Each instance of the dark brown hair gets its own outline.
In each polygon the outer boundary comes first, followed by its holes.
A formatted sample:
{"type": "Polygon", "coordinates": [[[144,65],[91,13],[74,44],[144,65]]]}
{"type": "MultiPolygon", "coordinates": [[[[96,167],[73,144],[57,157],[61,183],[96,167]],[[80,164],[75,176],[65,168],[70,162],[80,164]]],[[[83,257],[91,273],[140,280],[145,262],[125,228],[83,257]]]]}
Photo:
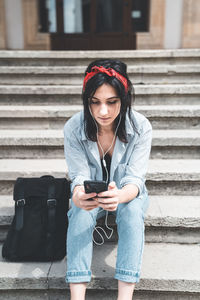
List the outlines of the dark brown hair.
{"type": "MultiPolygon", "coordinates": [[[[126,64],[118,60],[106,59],[104,60],[97,60],[90,63],[85,72],[85,75],[91,71],[92,67],[97,66],[102,66],[105,68],[112,68],[126,78],[128,82],[128,92],[126,92],[125,88],[121,81],[114,76],[110,77],[110,76],[104,73],[98,73],[94,75],[91,79],[87,81],[85,89],[82,93],[82,97],[84,109],[84,125],[86,137],[90,140],[97,141],[97,130],[96,125],[91,115],[89,110],[90,100],[95,93],[98,87],[106,83],[110,85],[116,89],[117,94],[121,101],[121,106],[120,110],[121,120],[117,131],[117,135],[119,139],[123,142],[128,143],[126,129],[125,124],[126,116],[127,112],[133,128],[137,131],[131,118],[131,106],[134,99],[134,90],[131,82],[128,77],[127,72],[127,68],[126,64]]],[[[119,114],[114,122],[115,129],[119,121],[119,114]]]]}

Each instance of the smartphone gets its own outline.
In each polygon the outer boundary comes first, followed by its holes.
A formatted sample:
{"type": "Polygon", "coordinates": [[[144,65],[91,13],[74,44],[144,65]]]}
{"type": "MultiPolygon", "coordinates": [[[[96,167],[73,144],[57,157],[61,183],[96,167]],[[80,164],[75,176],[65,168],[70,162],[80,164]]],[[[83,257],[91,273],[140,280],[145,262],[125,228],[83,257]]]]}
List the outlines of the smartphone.
{"type": "Polygon", "coordinates": [[[85,193],[93,193],[93,192],[98,194],[99,193],[105,191],[109,190],[108,189],[108,184],[104,181],[95,181],[88,180],[84,181],[84,183],[85,193]]]}

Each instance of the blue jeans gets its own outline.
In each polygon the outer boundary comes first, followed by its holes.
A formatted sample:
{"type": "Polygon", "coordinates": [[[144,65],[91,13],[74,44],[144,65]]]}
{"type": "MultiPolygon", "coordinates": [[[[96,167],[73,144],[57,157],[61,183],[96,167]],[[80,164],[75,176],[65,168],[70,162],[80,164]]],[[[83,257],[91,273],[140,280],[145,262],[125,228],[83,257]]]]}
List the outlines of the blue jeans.
{"type": "MultiPolygon", "coordinates": [[[[119,204],[116,212],[115,210],[118,235],[118,244],[115,277],[116,279],[127,282],[139,282],[144,244],[144,223],[145,213],[149,204],[149,199],[147,193],[145,192],[138,197],[127,203],[119,204]]],[[[86,211],[75,206],[72,201],[72,206],[68,213],[69,223],[67,237],[67,265],[66,282],[74,283],[87,282],[91,281],[91,266],[93,247],[93,231],[96,224],[96,221],[99,216],[98,213],[101,208],[96,208],[90,211],[86,211]]]]}

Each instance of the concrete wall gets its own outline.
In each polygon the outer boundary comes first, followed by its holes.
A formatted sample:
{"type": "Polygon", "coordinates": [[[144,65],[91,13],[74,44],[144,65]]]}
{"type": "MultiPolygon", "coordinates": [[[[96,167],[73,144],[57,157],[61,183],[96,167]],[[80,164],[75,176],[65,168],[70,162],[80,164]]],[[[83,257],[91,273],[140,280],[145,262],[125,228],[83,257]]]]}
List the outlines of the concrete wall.
{"type": "Polygon", "coordinates": [[[22,4],[21,0],[4,0],[5,12],[6,36],[7,49],[24,49],[24,42],[23,21],[22,4]]]}
{"type": "Polygon", "coordinates": [[[167,49],[174,49],[181,48],[182,44],[182,33],[183,17],[182,19],[183,13],[183,0],[166,0],[165,13],[165,27],[164,48],[167,49]]]}
{"type": "Polygon", "coordinates": [[[141,32],[137,33],[137,49],[161,49],[163,48],[164,36],[165,16],[165,0],[152,0],[150,1],[149,32],[141,32]]]}
{"type": "Polygon", "coordinates": [[[183,22],[182,43],[182,48],[200,48],[200,1],[196,0],[184,0],[183,13],[183,22]]]}
{"type": "Polygon", "coordinates": [[[5,11],[4,0],[0,0],[0,49],[6,49],[6,43],[5,26],[5,11]]]}

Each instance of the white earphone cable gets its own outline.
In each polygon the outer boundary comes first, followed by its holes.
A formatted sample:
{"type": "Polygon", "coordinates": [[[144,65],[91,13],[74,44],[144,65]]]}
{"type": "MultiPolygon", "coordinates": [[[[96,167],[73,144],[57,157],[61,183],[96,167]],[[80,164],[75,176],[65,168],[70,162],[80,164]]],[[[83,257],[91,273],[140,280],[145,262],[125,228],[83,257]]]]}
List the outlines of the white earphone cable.
{"type": "Polygon", "coordinates": [[[104,151],[99,140],[98,135],[99,134],[98,127],[94,118],[93,119],[95,122],[97,129],[97,141],[102,152],[102,161],[105,168],[107,177],[106,179],[106,183],[108,183],[108,172],[106,163],[105,158],[105,156],[109,151],[112,147],[116,137],[117,131],[119,127],[119,125],[121,121],[121,115],[120,113],[120,118],[114,134],[114,136],[112,140],[112,142],[109,148],[107,149],[105,153],[104,152],[104,151]]]}
{"type": "MultiPolygon", "coordinates": [[[[105,241],[103,236],[102,235],[99,231],[99,229],[101,229],[108,240],[109,239],[112,237],[114,230],[110,227],[108,225],[108,211],[106,211],[105,224],[106,228],[110,230],[112,230],[111,231],[110,235],[107,235],[107,234],[103,228],[99,226],[96,226],[93,231],[93,242],[97,245],[103,245],[105,241]],[[95,241],[94,236],[94,231],[95,231],[98,233],[102,240],[103,241],[99,243],[95,241]]],[[[106,151],[105,154],[98,137],[99,132],[98,130],[98,126],[95,119],[94,118],[90,108],[89,106],[89,110],[92,117],[96,126],[97,130],[97,142],[102,152],[102,162],[106,172],[106,182],[108,185],[108,172],[106,163],[105,158],[105,156],[109,151],[112,147],[116,137],[117,131],[119,127],[121,120],[121,115],[120,113],[120,118],[113,137],[112,142],[110,146],[106,151]]],[[[103,211],[105,210],[103,209],[101,209],[98,213],[98,214],[103,211]]]]}

